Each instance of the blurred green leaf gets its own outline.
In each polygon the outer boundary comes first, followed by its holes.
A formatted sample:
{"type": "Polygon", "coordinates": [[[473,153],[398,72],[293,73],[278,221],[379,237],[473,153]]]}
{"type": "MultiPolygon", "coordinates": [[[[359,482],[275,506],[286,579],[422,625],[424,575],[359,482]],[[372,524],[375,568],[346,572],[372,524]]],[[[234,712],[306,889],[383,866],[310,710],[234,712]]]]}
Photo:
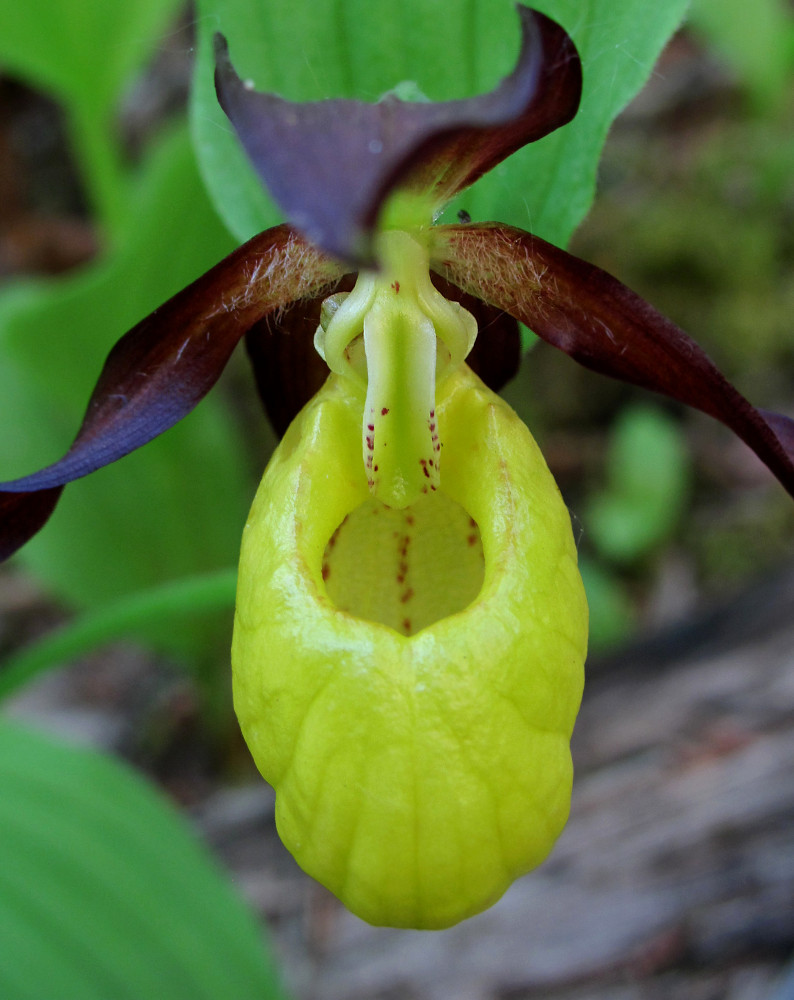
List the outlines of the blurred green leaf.
{"type": "Polygon", "coordinates": [[[239,900],[207,852],[168,804],[128,769],[96,753],[60,744],[4,721],[0,725],[0,901],[0,995],[6,1000],[142,1000],[281,1000],[284,995],[276,982],[273,963],[265,948],[259,926],[239,900]]]}
{"type": "Polygon", "coordinates": [[[781,106],[787,97],[785,83],[792,75],[792,46],[794,42],[794,14],[785,0],[755,0],[751,5],[744,0],[693,0],[688,21],[703,38],[728,60],[759,110],[775,110],[781,106]]]}
{"type": "Polygon", "coordinates": [[[166,28],[181,4],[180,0],[134,0],[124,3],[98,3],[91,0],[25,0],[25,3],[5,3],[0,12],[0,62],[6,72],[16,75],[66,101],[90,106],[99,111],[107,110],[119,97],[123,86],[151,55],[154,42],[166,28]]]}
{"type": "Polygon", "coordinates": [[[579,569],[586,592],[589,610],[589,648],[591,652],[596,652],[618,643],[630,635],[635,625],[635,619],[630,601],[620,580],[607,568],[580,554],[579,561],[579,569]]]}
{"type": "MultiPolygon", "coordinates": [[[[200,0],[198,53],[191,111],[193,135],[201,170],[210,194],[231,231],[241,240],[279,221],[279,214],[262,190],[216,100],[212,82],[211,35],[218,29],[227,35],[234,64],[242,77],[252,79],[258,89],[274,91],[295,101],[345,95],[373,101],[402,81],[413,80],[428,97],[437,100],[465,96],[489,89],[512,68],[518,48],[518,24],[512,0],[483,0],[452,4],[438,0],[353,0],[273,0],[265,6],[255,0],[200,0]]],[[[688,0],[667,0],[662,4],[649,4],[644,0],[535,0],[535,6],[564,25],[576,42],[583,59],[585,87],[581,110],[573,123],[514,155],[456,201],[449,211],[464,205],[476,221],[495,219],[525,227],[557,243],[565,243],[592,202],[598,158],[611,122],[646,80],[661,49],[682,18],[688,0]]]]}
{"type": "Polygon", "coordinates": [[[613,430],[607,457],[607,483],[605,491],[595,496],[585,517],[590,538],[603,555],[619,563],[630,563],[640,558],[668,537],[679,519],[687,494],[690,475],[689,459],[678,425],[660,410],[644,406],[631,406],[624,411],[613,430]]]}
{"type": "Polygon", "coordinates": [[[89,195],[102,223],[116,236],[125,216],[126,174],[120,158],[115,129],[114,112],[124,87],[152,54],[154,47],[182,4],[177,0],[131,0],[127,2],[95,2],[91,0],[29,0],[0,4],[0,66],[7,72],[62,101],[69,121],[72,142],[89,195]]]}
{"type": "MultiPolygon", "coordinates": [[[[163,141],[142,174],[133,213],[137,224],[122,246],[99,262],[60,281],[36,281],[10,288],[0,300],[0,424],[13,432],[0,436],[0,465],[4,478],[24,474],[53,460],[66,450],[76,431],[105,356],[120,334],[232,249],[229,240],[203,193],[184,129],[163,141]]],[[[15,557],[36,574],[52,593],[73,607],[96,606],[121,595],[165,581],[234,564],[249,496],[242,449],[223,401],[213,394],[179,425],[138,452],[68,487],[46,530],[15,557]]],[[[189,653],[205,647],[209,633],[218,634],[219,620],[210,616],[179,629],[161,628],[155,635],[167,648],[189,653]]]]}

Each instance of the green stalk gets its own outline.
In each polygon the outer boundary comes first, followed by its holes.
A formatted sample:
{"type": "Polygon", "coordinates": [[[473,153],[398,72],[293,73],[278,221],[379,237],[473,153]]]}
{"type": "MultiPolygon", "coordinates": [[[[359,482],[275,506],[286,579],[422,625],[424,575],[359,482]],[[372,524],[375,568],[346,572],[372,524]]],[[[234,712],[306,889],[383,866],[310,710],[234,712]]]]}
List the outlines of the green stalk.
{"type": "Polygon", "coordinates": [[[70,121],[70,133],[80,175],[85,186],[88,200],[105,237],[113,243],[122,231],[128,207],[129,186],[118,141],[114,135],[110,115],[82,103],[76,103],[71,106],[70,121]]]}
{"type": "Polygon", "coordinates": [[[6,698],[42,672],[73,660],[103,644],[123,637],[141,626],[159,622],[170,622],[179,617],[199,614],[234,606],[237,569],[227,569],[185,578],[119,599],[96,611],[89,612],[12,655],[0,667],[0,700],[6,698]]]}

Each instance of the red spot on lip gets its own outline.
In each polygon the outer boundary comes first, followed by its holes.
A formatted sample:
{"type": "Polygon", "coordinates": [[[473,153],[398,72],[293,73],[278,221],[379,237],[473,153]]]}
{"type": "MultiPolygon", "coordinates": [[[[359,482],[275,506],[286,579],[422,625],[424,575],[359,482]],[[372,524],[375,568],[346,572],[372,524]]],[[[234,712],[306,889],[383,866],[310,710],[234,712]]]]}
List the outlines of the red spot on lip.
{"type": "Polygon", "coordinates": [[[472,534],[467,537],[467,539],[468,545],[471,546],[475,545],[476,541],[476,535],[472,534]]]}
{"type": "Polygon", "coordinates": [[[330,572],[330,568],[327,563],[324,563],[322,567],[322,578],[325,582],[329,578],[330,572]]]}
{"type": "Polygon", "coordinates": [[[374,424],[368,424],[367,427],[368,430],[372,432],[374,432],[374,424]]]}
{"type": "Polygon", "coordinates": [[[410,619],[406,618],[402,621],[402,625],[407,634],[411,629],[411,623],[410,619]]]}
{"type": "Polygon", "coordinates": [[[426,477],[426,478],[430,478],[430,473],[425,462],[422,463],[423,472],[426,477]]]}
{"type": "Polygon", "coordinates": [[[400,285],[399,281],[395,280],[392,284],[391,286],[394,290],[396,294],[400,292],[400,285]]]}
{"type": "Polygon", "coordinates": [[[388,414],[389,412],[389,408],[385,407],[383,407],[381,411],[381,415],[384,416],[388,414]]]}
{"type": "Polygon", "coordinates": [[[414,595],[414,590],[410,587],[403,592],[400,598],[401,603],[407,603],[414,595]]]}

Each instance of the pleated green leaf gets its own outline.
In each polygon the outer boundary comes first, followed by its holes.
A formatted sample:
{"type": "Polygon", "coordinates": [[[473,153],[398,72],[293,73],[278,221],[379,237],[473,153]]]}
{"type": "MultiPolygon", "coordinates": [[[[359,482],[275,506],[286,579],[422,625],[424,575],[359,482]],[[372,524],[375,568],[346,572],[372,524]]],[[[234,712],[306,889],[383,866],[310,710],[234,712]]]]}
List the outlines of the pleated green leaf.
{"type": "Polygon", "coordinates": [[[262,940],[262,932],[204,848],[166,802],[128,769],[94,752],[58,744],[20,726],[0,723],[0,995],[6,1000],[240,1000],[283,1000],[271,959],[262,940]]]}
{"type": "MultiPolygon", "coordinates": [[[[232,232],[242,240],[281,219],[256,179],[214,97],[210,36],[219,29],[227,36],[236,69],[259,88],[295,100],[347,97],[373,100],[402,83],[413,81],[428,98],[439,100],[467,96],[490,89],[511,69],[518,50],[518,21],[512,0],[400,0],[272,0],[267,5],[254,0],[200,0],[198,55],[192,105],[193,135],[202,173],[214,202],[232,232]]],[[[682,18],[688,0],[666,0],[661,4],[648,4],[646,0],[534,0],[534,6],[560,23],[573,37],[584,64],[584,97],[575,122],[514,155],[457,200],[450,210],[465,207],[476,221],[499,220],[526,228],[554,242],[564,243],[589,208],[593,196],[598,159],[611,122],[646,80],[660,51],[682,18]]]]}

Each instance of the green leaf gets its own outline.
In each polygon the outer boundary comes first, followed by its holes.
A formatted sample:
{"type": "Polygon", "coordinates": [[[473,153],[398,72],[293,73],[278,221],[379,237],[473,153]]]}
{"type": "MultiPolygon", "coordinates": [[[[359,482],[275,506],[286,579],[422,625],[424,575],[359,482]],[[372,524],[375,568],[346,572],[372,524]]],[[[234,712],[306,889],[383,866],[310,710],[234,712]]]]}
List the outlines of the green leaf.
{"type": "MultiPolygon", "coordinates": [[[[0,300],[0,425],[17,431],[0,436],[0,466],[4,478],[25,474],[59,457],[71,442],[106,353],[121,334],[230,250],[230,242],[204,196],[184,130],[163,142],[142,176],[133,214],[137,225],[117,251],[79,273],[57,282],[32,282],[12,288],[0,300]]],[[[244,457],[224,402],[214,393],[179,425],[138,452],[69,486],[46,529],[15,557],[36,575],[54,595],[73,607],[90,607],[175,577],[184,577],[234,564],[249,498],[244,457]]],[[[192,653],[218,632],[219,620],[210,616],[179,629],[160,628],[156,636],[170,649],[192,653]]]]}
{"type": "MultiPolygon", "coordinates": [[[[191,111],[193,135],[203,177],[221,216],[240,240],[279,221],[279,214],[263,193],[214,97],[210,45],[212,32],[222,30],[229,40],[232,57],[240,76],[252,79],[258,89],[274,91],[295,101],[337,96],[374,100],[403,81],[414,81],[425,95],[436,100],[466,96],[489,89],[511,69],[518,49],[518,25],[512,0],[475,0],[471,3],[444,4],[425,0],[348,0],[276,0],[265,5],[252,0],[200,0],[198,53],[191,111]]],[[[667,0],[662,4],[648,4],[646,0],[535,0],[535,6],[561,23],[573,37],[583,57],[585,88],[581,110],[575,122],[511,157],[456,201],[450,211],[464,206],[476,221],[498,220],[521,226],[563,244],[591,205],[600,151],[612,120],[644,83],[664,43],[680,22],[688,0],[667,0]]]]}
{"type": "Polygon", "coordinates": [[[0,65],[7,74],[16,75],[32,86],[45,91],[62,102],[69,122],[72,143],[90,199],[104,227],[116,235],[125,218],[127,178],[118,147],[114,114],[123,89],[152,53],[180,6],[179,0],[135,0],[131,2],[89,2],[85,0],[27,0],[0,4],[0,65]]]}
{"type": "Polygon", "coordinates": [[[0,60],[6,73],[16,75],[64,100],[106,110],[119,98],[123,86],[150,56],[155,43],[165,30],[180,6],[179,0],[137,0],[125,3],[92,3],[85,0],[25,0],[25,3],[5,3],[0,11],[0,60]]]}
{"type": "Polygon", "coordinates": [[[607,488],[594,498],[585,517],[590,537],[601,553],[616,562],[630,563],[640,558],[667,538],[674,529],[683,509],[690,482],[690,464],[678,425],[660,410],[645,406],[633,406],[626,410],[614,428],[607,458],[607,488]]]}
{"type": "Polygon", "coordinates": [[[536,7],[565,26],[577,45],[583,62],[584,86],[581,107],[573,123],[517,153],[461,200],[475,220],[492,218],[518,225],[564,247],[573,231],[590,209],[595,191],[598,163],[611,123],[646,82],[664,45],[680,24],[690,0],[667,0],[663,3],[649,3],[645,0],[533,0],[536,7]]]}
{"type": "Polygon", "coordinates": [[[130,770],[96,753],[56,743],[22,727],[2,721],[0,729],[0,931],[4,957],[0,964],[0,995],[6,1000],[109,1000],[142,1000],[281,1000],[283,995],[256,921],[239,900],[207,852],[168,804],[130,770]]]}

